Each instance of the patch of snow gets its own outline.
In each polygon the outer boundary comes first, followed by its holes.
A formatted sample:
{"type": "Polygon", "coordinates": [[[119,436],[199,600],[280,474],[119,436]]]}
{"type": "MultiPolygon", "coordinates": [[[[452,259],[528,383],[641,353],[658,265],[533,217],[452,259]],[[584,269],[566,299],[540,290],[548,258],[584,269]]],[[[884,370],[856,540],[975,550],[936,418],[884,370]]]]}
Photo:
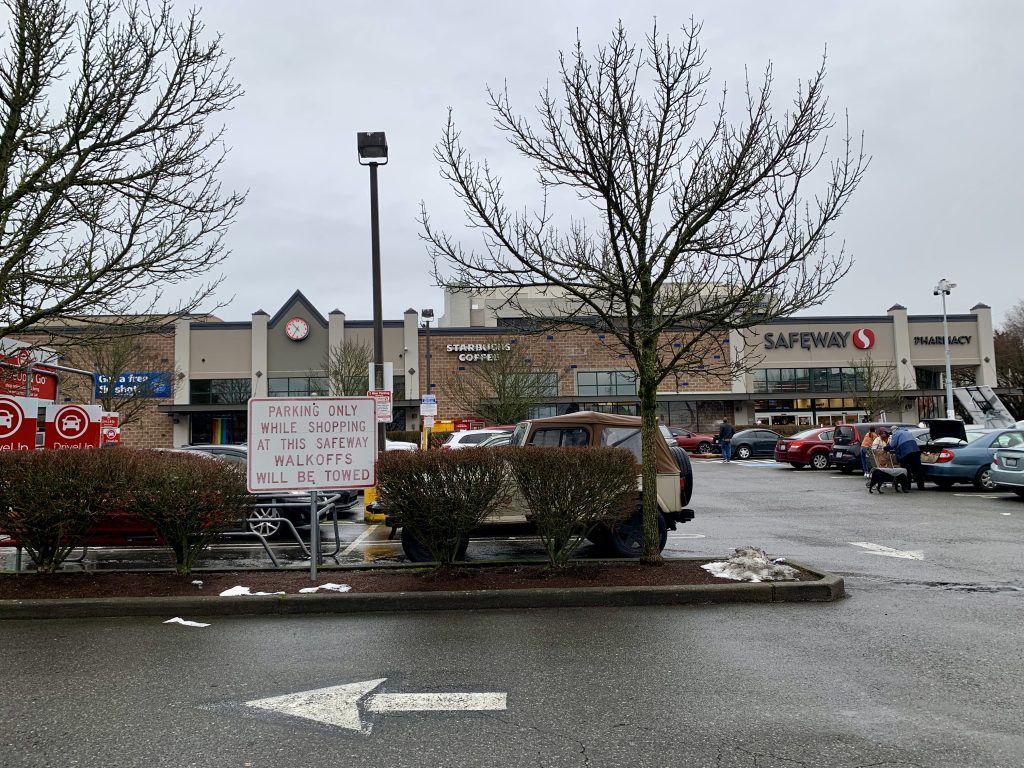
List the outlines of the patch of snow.
{"type": "Polygon", "coordinates": [[[298,591],[301,593],[314,593],[319,590],[323,590],[339,592],[348,592],[352,588],[348,585],[344,584],[327,583],[318,586],[302,588],[298,591]]]}
{"type": "Polygon", "coordinates": [[[705,564],[702,567],[716,577],[742,581],[757,582],[783,580],[794,580],[797,573],[795,569],[782,563],[783,557],[771,561],[764,551],[755,547],[743,547],[735,549],[735,554],[727,560],[705,564]]]}
{"type": "Polygon", "coordinates": [[[220,596],[225,597],[235,596],[268,595],[283,595],[287,593],[283,592],[251,592],[250,587],[240,586],[236,586],[220,593],[220,596]]]}
{"type": "Polygon", "coordinates": [[[178,617],[162,622],[165,624],[179,624],[183,626],[196,627],[207,627],[211,625],[208,623],[204,623],[187,620],[178,617]]]}

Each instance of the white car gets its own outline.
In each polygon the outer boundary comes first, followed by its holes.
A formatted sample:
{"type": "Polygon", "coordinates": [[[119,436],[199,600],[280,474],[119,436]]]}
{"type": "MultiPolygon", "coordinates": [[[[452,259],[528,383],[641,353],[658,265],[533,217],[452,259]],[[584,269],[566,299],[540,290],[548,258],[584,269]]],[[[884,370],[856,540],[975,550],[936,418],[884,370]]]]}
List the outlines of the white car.
{"type": "Polygon", "coordinates": [[[394,441],[386,438],[385,447],[385,451],[413,451],[418,450],[419,446],[415,443],[406,441],[394,441]]]}
{"type": "Polygon", "coordinates": [[[465,430],[453,432],[448,438],[445,443],[441,445],[441,450],[453,450],[467,448],[476,447],[486,440],[496,435],[502,435],[506,434],[511,435],[513,428],[491,428],[487,429],[465,430]]]}

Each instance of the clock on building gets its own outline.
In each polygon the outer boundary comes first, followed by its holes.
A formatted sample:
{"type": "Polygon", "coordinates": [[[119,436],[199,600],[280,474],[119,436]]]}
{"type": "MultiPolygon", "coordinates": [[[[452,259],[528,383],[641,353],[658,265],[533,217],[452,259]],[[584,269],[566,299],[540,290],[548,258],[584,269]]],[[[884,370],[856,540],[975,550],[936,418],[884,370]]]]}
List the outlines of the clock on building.
{"type": "Polygon", "coordinates": [[[288,338],[294,341],[300,341],[306,338],[309,333],[309,324],[303,319],[299,317],[294,317],[285,323],[285,333],[288,338]]]}

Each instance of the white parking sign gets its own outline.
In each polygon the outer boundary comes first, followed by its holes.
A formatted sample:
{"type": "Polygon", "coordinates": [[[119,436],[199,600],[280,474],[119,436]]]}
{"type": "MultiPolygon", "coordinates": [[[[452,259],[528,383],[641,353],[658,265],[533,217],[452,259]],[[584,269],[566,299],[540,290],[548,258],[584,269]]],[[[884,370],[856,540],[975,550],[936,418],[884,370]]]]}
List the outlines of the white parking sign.
{"type": "Polygon", "coordinates": [[[247,485],[252,493],[286,490],[308,491],[366,487],[375,485],[376,435],[375,403],[372,398],[362,397],[339,398],[310,397],[306,398],[254,398],[249,400],[248,419],[248,452],[247,485]]]}

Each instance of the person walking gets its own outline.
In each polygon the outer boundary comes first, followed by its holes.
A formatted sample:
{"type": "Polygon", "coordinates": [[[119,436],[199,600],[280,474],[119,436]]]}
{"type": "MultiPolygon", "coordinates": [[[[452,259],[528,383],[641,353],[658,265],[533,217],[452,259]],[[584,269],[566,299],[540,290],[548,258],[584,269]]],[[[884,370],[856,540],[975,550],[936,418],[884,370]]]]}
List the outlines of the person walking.
{"type": "Polygon", "coordinates": [[[719,441],[721,448],[723,459],[723,463],[729,463],[731,460],[731,441],[735,431],[727,417],[722,420],[719,431],[719,441]]]}
{"type": "Polygon", "coordinates": [[[925,480],[920,455],[920,448],[917,442],[905,426],[900,426],[893,430],[886,450],[893,452],[899,465],[908,471],[911,476],[916,482],[918,490],[924,490],[925,480]]]}
{"type": "Polygon", "coordinates": [[[864,474],[864,477],[870,477],[869,455],[868,453],[878,436],[872,427],[869,430],[862,440],[860,457],[864,474]]]}

